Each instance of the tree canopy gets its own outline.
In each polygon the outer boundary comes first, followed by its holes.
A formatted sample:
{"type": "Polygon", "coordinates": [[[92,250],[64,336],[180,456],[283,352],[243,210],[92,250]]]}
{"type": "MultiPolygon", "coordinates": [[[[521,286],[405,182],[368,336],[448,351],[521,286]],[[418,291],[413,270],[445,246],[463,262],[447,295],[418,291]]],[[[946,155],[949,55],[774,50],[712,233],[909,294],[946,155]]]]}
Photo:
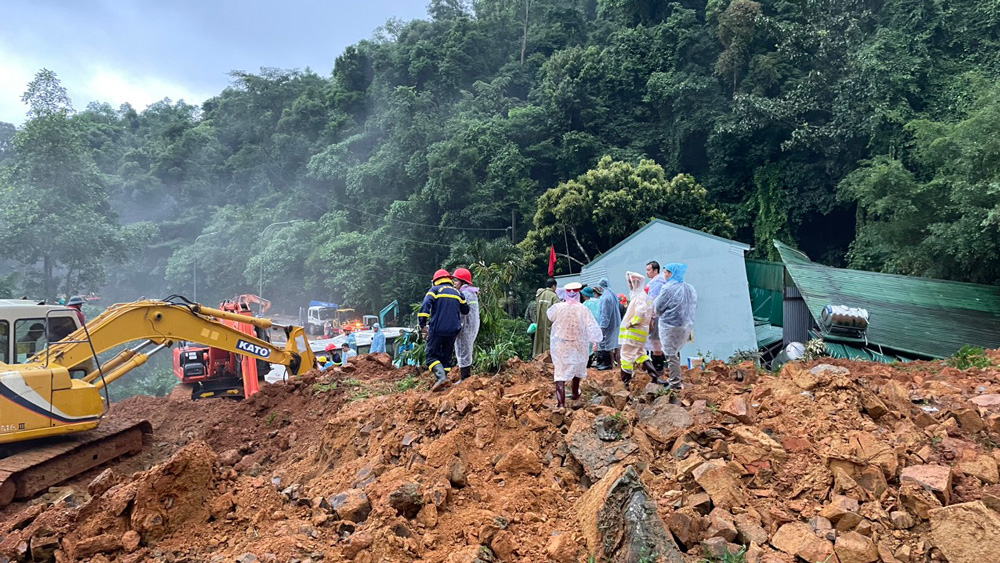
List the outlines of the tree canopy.
{"type": "Polygon", "coordinates": [[[511,240],[530,258],[521,275],[529,287],[545,274],[541,250],[554,243],[559,254],[585,263],[655,216],[753,244],[758,257],[772,257],[770,239],[781,237],[826,264],[994,283],[998,256],[996,140],[1000,13],[989,3],[960,0],[946,4],[917,0],[889,3],[853,0],[763,1],[546,0],[433,0],[426,20],[389,20],[369,38],[347,48],[329,69],[233,71],[231,85],[199,106],[166,99],[144,109],[95,103],[76,113],[52,73],[43,70],[28,87],[29,119],[20,129],[0,123],[0,233],[12,248],[0,266],[5,285],[47,296],[59,291],[101,290],[115,298],[190,292],[197,271],[200,299],[211,301],[259,287],[289,308],[314,297],[376,311],[392,299],[413,300],[423,293],[435,268],[453,262],[479,241],[511,240]]]}

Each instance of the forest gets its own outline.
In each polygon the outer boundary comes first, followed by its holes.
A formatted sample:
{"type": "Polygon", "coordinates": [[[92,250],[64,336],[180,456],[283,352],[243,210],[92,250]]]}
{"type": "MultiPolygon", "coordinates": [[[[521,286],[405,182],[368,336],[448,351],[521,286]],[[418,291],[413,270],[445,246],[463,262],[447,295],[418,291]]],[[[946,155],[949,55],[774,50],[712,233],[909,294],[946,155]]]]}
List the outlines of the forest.
{"type": "Polygon", "coordinates": [[[409,304],[423,294],[434,269],[478,262],[516,262],[517,299],[524,305],[545,275],[550,244],[559,254],[557,273],[575,271],[655,216],[749,243],[754,257],[774,259],[773,238],[798,246],[818,262],[855,268],[994,284],[1000,264],[1000,1],[712,0],[432,0],[426,20],[391,20],[332,61],[332,68],[233,70],[230,86],[198,106],[166,99],[145,108],[94,103],[75,109],[56,73],[42,68],[24,91],[28,119],[22,126],[0,125],[0,296],[48,297],[96,292],[108,302],[180,293],[210,303],[257,288],[287,311],[319,298],[374,312],[393,299],[409,304]]]}

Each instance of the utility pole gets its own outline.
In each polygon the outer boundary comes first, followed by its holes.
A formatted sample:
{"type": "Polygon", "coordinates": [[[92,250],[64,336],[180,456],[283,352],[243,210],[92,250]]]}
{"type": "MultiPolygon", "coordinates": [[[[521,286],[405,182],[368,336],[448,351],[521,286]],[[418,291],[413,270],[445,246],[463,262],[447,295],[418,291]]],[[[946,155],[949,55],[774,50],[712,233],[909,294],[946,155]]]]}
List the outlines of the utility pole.
{"type": "MultiPolygon", "coordinates": [[[[259,285],[258,296],[260,299],[258,316],[263,317],[263,298],[262,294],[263,280],[262,282],[264,258],[263,257],[263,247],[262,245],[262,252],[259,260],[260,264],[259,277],[259,285]]],[[[263,245],[266,234],[269,229],[276,226],[293,224],[302,222],[302,220],[293,220],[291,221],[277,222],[269,225],[262,230],[260,237],[260,243],[263,245]]]]}

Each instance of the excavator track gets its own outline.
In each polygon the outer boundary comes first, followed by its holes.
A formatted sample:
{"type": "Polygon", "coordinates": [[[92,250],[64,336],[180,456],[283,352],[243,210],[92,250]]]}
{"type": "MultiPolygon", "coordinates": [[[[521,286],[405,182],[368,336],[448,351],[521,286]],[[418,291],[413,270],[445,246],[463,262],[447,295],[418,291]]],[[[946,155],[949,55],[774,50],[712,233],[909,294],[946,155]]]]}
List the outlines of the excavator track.
{"type": "Polygon", "coordinates": [[[138,453],[143,449],[143,435],[152,433],[152,424],[146,420],[131,425],[115,427],[106,425],[97,430],[55,438],[37,440],[17,445],[18,449],[0,460],[0,508],[15,500],[29,498],[81,473],[125,455],[138,453]]]}

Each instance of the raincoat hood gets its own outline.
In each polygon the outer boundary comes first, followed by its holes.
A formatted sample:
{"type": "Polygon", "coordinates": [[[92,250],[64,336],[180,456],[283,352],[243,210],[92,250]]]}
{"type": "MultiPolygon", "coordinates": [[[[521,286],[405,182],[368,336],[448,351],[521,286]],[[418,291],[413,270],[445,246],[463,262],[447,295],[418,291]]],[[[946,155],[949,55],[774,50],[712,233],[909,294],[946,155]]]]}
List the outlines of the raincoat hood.
{"type": "Polygon", "coordinates": [[[381,328],[379,323],[374,323],[372,328],[376,331],[379,331],[380,329],[381,328]]]}
{"type": "Polygon", "coordinates": [[[630,288],[630,301],[634,300],[638,293],[644,293],[645,289],[645,276],[639,273],[630,271],[626,273],[626,279],[630,288]]]}
{"type": "Polygon", "coordinates": [[[674,282],[683,283],[685,274],[688,267],[686,264],[678,263],[670,263],[665,266],[665,270],[671,272],[671,277],[666,281],[669,283],[674,282]]]}
{"type": "Polygon", "coordinates": [[[598,285],[603,289],[609,289],[610,285],[608,278],[602,278],[599,283],[598,285]]]}

